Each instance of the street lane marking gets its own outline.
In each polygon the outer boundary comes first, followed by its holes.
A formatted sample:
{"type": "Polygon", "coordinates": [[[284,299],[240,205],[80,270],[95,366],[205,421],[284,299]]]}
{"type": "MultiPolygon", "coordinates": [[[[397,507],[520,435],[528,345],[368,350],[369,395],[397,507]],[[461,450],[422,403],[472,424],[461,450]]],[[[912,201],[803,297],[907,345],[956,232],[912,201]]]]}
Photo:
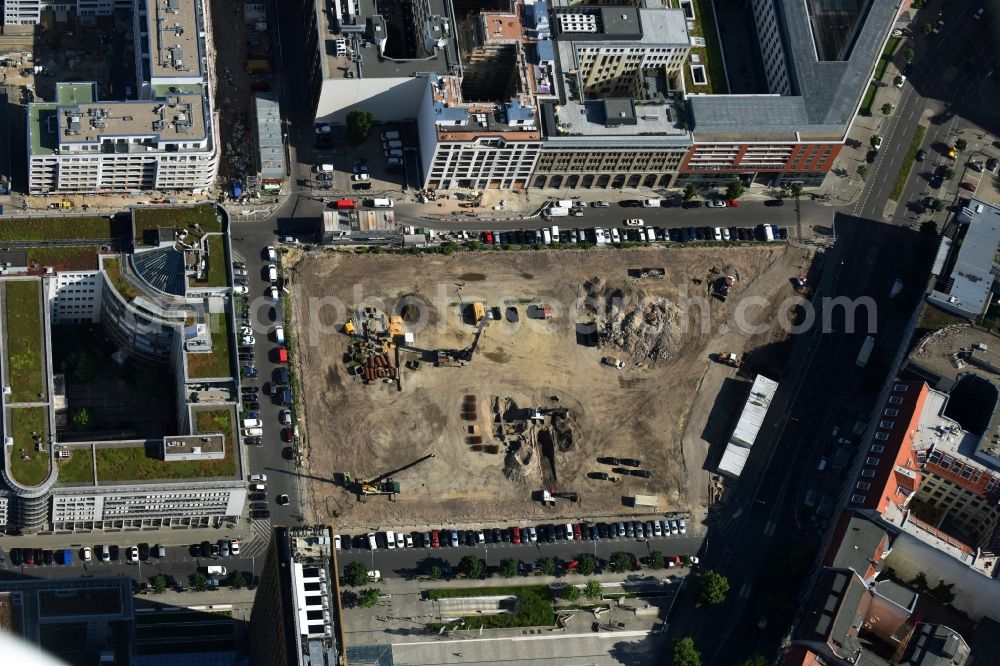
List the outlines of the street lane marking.
{"type": "Polygon", "coordinates": [[[743,598],[748,598],[751,590],[751,585],[748,583],[744,583],[739,592],[739,596],[743,598]]]}
{"type": "Polygon", "coordinates": [[[776,530],[776,523],[773,521],[769,521],[766,526],[764,530],[764,536],[770,536],[774,534],[776,530]]]}

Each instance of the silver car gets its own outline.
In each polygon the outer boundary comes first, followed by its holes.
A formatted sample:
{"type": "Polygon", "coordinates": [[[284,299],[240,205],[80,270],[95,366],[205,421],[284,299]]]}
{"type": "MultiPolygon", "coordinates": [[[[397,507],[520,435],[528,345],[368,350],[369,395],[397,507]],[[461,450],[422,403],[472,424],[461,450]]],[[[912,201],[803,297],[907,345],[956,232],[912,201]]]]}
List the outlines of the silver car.
{"type": "Polygon", "coordinates": [[[678,524],[676,520],[669,520],[670,531],[671,535],[675,535],[679,533],[679,528],[678,524]]]}

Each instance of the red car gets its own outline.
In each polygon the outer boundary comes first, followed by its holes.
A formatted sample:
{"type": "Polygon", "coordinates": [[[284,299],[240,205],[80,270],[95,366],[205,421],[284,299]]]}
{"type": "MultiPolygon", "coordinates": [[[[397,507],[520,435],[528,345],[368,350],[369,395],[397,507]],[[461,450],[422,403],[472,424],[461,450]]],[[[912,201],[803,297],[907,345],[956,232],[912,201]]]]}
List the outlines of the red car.
{"type": "Polygon", "coordinates": [[[976,186],[969,182],[964,181],[960,183],[960,187],[968,191],[972,192],[976,192],[976,186]]]}
{"type": "Polygon", "coordinates": [[[494,240],[492,232],[488,231],[483,233],[483,242],[489,244],[493,244],[494,240]]]}
{"type": "Polygon", "coordinates": [[[517,527],[511,527],[510,530],[511,538],[511,542],[515,544],[520,544],[521,540],[520,529],[517,527]]]}
{"type": "Polygon", "coordinates": [[[439,532],[436,530],[431,530],[431,548],[440,548],[439,532]]]}
{"type": "Polygon", "coordinates": [[[281,433],[282,441],[288,442],[292,442],[294,439],[294,431],[290,428],[284,428],[281,433]]]}
{"type": "Polygon", "coordinates": [[[574,540],[582,540],[582,531],[581,524],[574,524],[573,526],[574,536],[574,540]]]}

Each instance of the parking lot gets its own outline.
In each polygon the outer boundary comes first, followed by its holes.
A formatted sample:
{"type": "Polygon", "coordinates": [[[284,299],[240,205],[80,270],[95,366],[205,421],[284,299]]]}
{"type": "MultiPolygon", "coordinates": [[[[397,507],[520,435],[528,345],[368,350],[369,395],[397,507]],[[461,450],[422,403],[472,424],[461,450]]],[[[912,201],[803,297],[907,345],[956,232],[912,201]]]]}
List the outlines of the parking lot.
{"type": "Polygon", "coordinates": [[[309,158],[312,164],[310,174],[301,178],[300,185],[326,191],[351,193],[354,197],[403,191],[406,176],[406,152],[410,152],[411,145],[396,125],[375,126],[365,142],[357,146],[350,146],[346,140],[344,127],[321,124],[315,126],[315,150],[309,158]]]}

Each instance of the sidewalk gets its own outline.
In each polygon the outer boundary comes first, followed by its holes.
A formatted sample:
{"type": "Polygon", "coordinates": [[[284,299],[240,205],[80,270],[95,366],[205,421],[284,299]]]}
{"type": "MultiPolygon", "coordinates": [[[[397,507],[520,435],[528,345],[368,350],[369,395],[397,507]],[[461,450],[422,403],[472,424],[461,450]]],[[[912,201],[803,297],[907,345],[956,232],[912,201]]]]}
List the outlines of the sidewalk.
{"type": "Polygon", "coordinates": [[[146,529],[131,528],[116,530],[95,530],[90,532],[40,533],[21,535],[5,535],[0,542],[4,549],[26,547],[46,549],[91,547],[103,544],[132,545],[142,542],[170,547],[187,547],[191,544],[206,540],[212,542],[222,539],[238,539],[248,546],[257,538],[257,532],[249,521],[244,520],[234,527],[210,528],[168,528],[146,529]]]}

